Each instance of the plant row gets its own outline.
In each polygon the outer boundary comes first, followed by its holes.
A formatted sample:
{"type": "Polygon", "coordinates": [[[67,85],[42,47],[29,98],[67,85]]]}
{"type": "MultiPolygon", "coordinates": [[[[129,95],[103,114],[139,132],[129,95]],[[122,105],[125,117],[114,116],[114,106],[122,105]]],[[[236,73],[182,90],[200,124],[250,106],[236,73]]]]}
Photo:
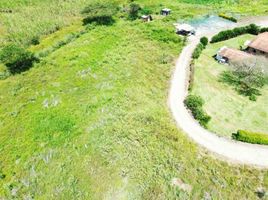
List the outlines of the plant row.
{"type": "Polygon", "coordinates": [[[268,134],[263,133],[259,133],[243,130],[238,130],[237,133],[233,133],[232,136],[232,138],[238,141],[246,142],[248,143],[257,144],[268,145],[268,134]]]}

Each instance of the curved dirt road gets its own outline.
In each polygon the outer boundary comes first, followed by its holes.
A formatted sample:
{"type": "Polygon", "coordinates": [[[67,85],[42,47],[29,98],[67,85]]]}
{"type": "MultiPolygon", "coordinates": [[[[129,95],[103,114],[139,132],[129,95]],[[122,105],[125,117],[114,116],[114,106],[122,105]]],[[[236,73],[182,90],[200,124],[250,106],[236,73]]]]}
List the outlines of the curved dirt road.
{"type": "MultiPolygon", "coordinates": [[[[217,136],[217,135],[205,129],[196,122],[188,111],[184,105],[183,101],[187,95],[188,80],[189,68],[189,64],[191,60],[191,56],[194,49],[199,41],[199,37],[197,36],[189,38],[189,43],[183,50],[180,55],[179,59],[177,60],[176,67],[172,80],[171,85],[169,96],[169,105],[173,115],[179,127],[192,138],[195,142],[204,147],[208,150],[218,155],[225,160],[235,163],[250,165],[258,167],[268,168],[268,147],[266,146],[257,145],[238,142],[232,140],[217,136]]],[[[254,23],[263,26],[268,26],[268,17],[261,17],[259,18],[255,18],[245,19],[241,22],[237,24],[232,26],[232,27],[245,25],[250,23],[254,23]]],[[[206,36],[215,35],[211,33],[210,34],[206,34],[206,36]]],[[[229,26],[224,29],[230,28],[229,26]]]]}

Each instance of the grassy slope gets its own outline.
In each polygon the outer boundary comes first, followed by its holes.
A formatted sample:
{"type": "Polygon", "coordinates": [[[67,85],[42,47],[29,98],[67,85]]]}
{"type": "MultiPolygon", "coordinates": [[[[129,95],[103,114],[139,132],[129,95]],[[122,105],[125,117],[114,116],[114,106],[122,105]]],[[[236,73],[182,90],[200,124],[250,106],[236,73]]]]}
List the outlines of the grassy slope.
{"type": "Polygon", "coordinates": [[[256,102],[250,101],[248,97],[241,96],[230,86],[218,81],[220,73],[227,69],[230,66],[218,64],[212,57],[217,51],[217,50],[223,46],[233,47],[238,49],[244,42],[253,38],[251,35],[244,35],[227,41],[209,45],[200,58],[196,63],[195,74],[195,83],[193,89],[193,93],[202,96],[206,103],[204,109],[211,115],[212,119],[209,124],[208,128],[213,131],[221,135],[231,137],[231,134],[235,132],[239,129],[263,132],[267,132],[268,128],[267,119],[268,121],[268,101],[267,103],[268,91],[266,86],[261,90],[262,96],[258,97],[256,102]]]}
{"type": "MultiPolygon", "coordinates": [[[[1,186],[0,195],[10,197],[12,193],[19,198],[32,196],[38,199],[170,199],[203,198],[207,193],[215,199],[256,199],[255,190],[260,186],[268,187],[268,172],[241,167],[232,167],[223,162],[213,159],[191,142],[184,134],[177,130],[166,105],[167,93],[174,60],[182,47],[182,43],[163,42],[154,31],[167,26],[162,20],[148,24],[120,21],[113,26],[96,28],[75,41],[54,52],[28,72],[0,81],[1,94],[0,115],[0,127],[1,173],[7,176],[0,181],[1,186]],[[188,194],[172,186],[171,181],[176,176],[194,187],[192,193],[188,194]],[[48,103],[49,109],[43,106],[48,103]]],[[[33,52],[48,47],[69,32],[64,30],[48,38],[38,47],[32,48],[33,52]]],[[[203,7],[197,12],[206,12],[203,7]]],[[[172,21],[168,24],[172,28],[172,21]]]]}

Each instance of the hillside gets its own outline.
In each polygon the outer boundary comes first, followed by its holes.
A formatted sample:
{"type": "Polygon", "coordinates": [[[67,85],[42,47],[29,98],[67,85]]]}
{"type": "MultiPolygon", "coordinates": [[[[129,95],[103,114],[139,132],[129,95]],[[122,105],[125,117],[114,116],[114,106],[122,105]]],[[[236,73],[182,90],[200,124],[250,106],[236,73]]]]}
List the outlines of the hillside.
{"type": "MultiPolygon", "coordinates": [[[[42,55],[39,63],[35,63],[31,69],[20,74],[5,76],[0,82],[0,197],[8,199],[258,199],[256,192],[261,187],[268,189],[268,171],[249,167],[228,164],[215,158],[194,143],[181,131],[176,127],[167,105],[167,95],[175,61],[186,42],[174,33],[173,23],[178,20],[200,16],[210,12],[230,10],[244,15],[265,13],[266,1],[241,1],[239,5],[229,1],[221,4],[217,0],[205,1],[196,0],[172,1],[135,1],[143,7],[147,7],[154,11],[153,16],[155,20],[150,23],[143,23],[138,19],[133,21],[125,19],[120,13],[115,16],[115,23],[109,26],[101,25],[83,26],[81,11],[87,4],[86,0],[64,1],[45,0],[41,1],[19,0],[13,1],[3,0],[0,4],[0,8],[11,8],[13,13],[0,13],[1,24],[1,47],[11,42],[21,45],[38,55],[42,55]],[[163,18],[154,13],[164,6],[173,9],[171,17],[163,18]],[[179,183],[174,182],[174,178],[178,178],[191,187],[184,191],[179,183]],[[31,40],[36,36],[41,44],[31,45],[31,40]]],[[[120,6],[129,4],[128,2],[118,1],[120,6]]],[[[2,72],[6,70],[3,64],[0,68],[2,72]]]]}

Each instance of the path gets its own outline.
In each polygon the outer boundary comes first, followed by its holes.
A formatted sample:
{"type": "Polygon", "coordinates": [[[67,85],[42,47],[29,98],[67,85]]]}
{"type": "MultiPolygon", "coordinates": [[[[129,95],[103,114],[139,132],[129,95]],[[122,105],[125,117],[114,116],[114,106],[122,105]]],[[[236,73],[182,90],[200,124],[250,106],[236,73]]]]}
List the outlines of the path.
{"type": "MultiPolygon", "coordinates": [[[[235,163],[250,165],[254,166],[268,168],[268,147],[266,146],[256,145],[233,141],[233,140],[217,136],[216,134],[209,131],[200,126],[198,122],[195,121],[184,105],[183,101],[187,95],[187,91],[189,68],[192,53],[199,41],[199,36],[189,38],[189,43],[183,50],[180,55],[179,59],[177,60],[176,67],[171,83],[171,86],[169,96],[169,105],[173,115],[176,121],[178,126],[190,137],[197,143],[213,153],[215,153],[225,160],[235,163]]],[[[244,19],[239,23],[234,26],[240,26],[249,24],[254,23],[263,26],[268,26],[268,17],[253,17],[255,18],[244,19]]],[[[225,27],[226,30],[231,27],[225,27]]],[[[209,36],[214,34],[210,33],[209,36]]]]}

